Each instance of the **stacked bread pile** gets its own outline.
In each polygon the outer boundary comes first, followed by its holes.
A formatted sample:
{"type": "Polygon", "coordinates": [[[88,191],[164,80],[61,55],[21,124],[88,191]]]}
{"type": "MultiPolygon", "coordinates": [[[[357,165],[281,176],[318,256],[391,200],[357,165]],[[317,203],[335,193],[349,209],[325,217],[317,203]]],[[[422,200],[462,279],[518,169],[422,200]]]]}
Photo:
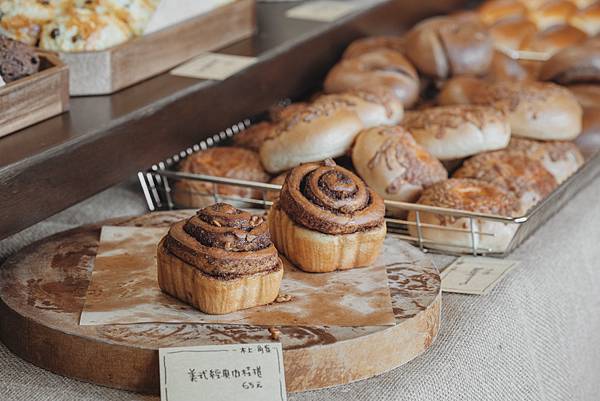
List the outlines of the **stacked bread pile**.
{"type": "Polygon", "coordinates": [[[134,36],[142,33],[160,0],[13,0],[11,1],[0,1],[0,33],[19,41],[45,50],[66,52],[103,50],[127,41],[134,36]]]}
{"type": "MultiPolygon", "coordinates": [[[[547,196],[581,166],[583,158],[573,140],[582,133],[583,108],[575,95],[564,85],[574,85],[583,100],[597,97],[598,91],[589,90],[600,80],[599,45],[594,39],[558,52],[541,67],[538,81],[514,60],[495,51],[493,35],[485,22],[469,13],[432,18],[422,21],[402,37],[375,37],[358,40],[348,47],[339,63],[332,68],[325,79],[322,92],[307,101],[271,110],[270,120],[255,125],[234,138],[234,147],[212,149],[195,154],[181,165],[182,171],[267,182],[282,183],[290,169],[300,165],[332,158],[361,177],[369,187],[386,200],[408,202],[472,212],[514,217],[523,215],[547,196]]],[[[419,220],[422,226],[418,233],[413,224],[410,230],[427,241],[446,244],[448,249],[476,246],[502,252],[513,236],[515,227],[503,223],[454,217],[424,212],[406,216],[411,221],[419,220]]],[[[215,188],[212,184],[180,181],[173,192],[183,206],[202,206],[210,202],[215,191],[226,195],[253,196],[248,188],[215,188]]],[[[388,207],[387,214],[405,217],[406,213],[388,207]]]]}

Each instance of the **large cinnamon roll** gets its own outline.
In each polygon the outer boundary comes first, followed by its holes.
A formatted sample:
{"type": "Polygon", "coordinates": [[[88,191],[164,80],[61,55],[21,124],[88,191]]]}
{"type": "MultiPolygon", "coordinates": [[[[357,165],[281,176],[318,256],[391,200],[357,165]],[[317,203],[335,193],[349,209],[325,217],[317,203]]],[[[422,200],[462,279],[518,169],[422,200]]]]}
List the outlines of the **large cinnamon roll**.
{"type": "Polygon", "coordinates": [[[267,224],[262,217],[254,216],[225,203],[219,203],[197,211],[196,215],[186,220],[173,224],[168,233],[160,242],[158,248],[158,284],[163,291],[209,314],[223,314],[273,302],[278,294],[283,272],[282,263],[271,241],[267,224]]]}
{"type": "Polygon", "coordinates": [[[382,199],[373,191],[356,175],[328,160],[323,164],[305,164],[291,170],[282,187],[279,200],[275,202],[269,213],[269,226],[274,244],[281,253],[302,270],[309,272],[328,272],[366,266],[374,262],[380,251],[386,232],[384,219],[385,209],[382,199]]]}

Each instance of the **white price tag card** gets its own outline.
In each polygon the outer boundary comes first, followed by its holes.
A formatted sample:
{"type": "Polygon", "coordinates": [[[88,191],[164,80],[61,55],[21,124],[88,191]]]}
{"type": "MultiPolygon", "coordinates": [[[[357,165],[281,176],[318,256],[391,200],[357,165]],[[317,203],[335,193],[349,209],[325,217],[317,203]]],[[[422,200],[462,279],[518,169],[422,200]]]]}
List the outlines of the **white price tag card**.
{"type": "Polygon", "coordinates": [[[169,348],[159,349],[161,390],[161,401],[197,401],[201,400],[220,401],[287,401],[284,373],[283,356],[281,343],[262,343],[260,344],[240,344],[169,348]]]}
{"type": "Polygon", "coordinates": [[[507,273],[519,263],[518,261],[484,257],[472,257],[464,256],[459,258],[446,268],[441,274],[442,284],[442,291],[447,292],[481,295],[488,293],[507,273]]]}
{"type": "Polygon", "coordinates": [[[329,22],[334,21],[356,10],[359,7],[357,3],[341,1],[311,1],[292,8],[286,11],[286,18],[302,19],[323,22],[329,22]]]}
{"type": "Polygon", "coordinates": [[[255,63],[258,60],[254,57],[249,57],[212,53],[205,53],[193,59],[188,62],[177,67],[171,71],[171,74],[179,76],[202,79],[219,80],[224,80],[255,63]]]}

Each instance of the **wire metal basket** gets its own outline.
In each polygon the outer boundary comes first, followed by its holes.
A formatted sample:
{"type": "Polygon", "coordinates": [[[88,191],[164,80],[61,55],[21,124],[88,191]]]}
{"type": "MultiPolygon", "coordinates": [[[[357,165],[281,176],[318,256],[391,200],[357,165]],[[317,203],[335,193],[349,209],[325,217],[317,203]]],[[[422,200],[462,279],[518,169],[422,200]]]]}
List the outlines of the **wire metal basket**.
{"type": "MultiPolygon", "coordinates": [[[[387,216],[386,220],[388,231],[416,245],[425,251],[433,251],[448,254],[467,254],[504,257],[514,250],[600,172],[600,150],[588,155],[585,163],[580,169],[525,215],[518,217],[508,217],[386,200],[386,209],[397,217],[387,216]],[[479,227],[494,225],[485,223],[496,223],[508,227],[512,235],[501,247],[486,247],[483,238],[493,238],[498,236],[498,231],[491,229],[484,230],[479,227]],[[422,218],[426,214],[440,215],[462,220],[462,227],[425,223],[422,218]],[[439,233],[451,231],[460,234],[464,240],[459,243],[436,240],[426,233],[439,233]],[[409,220],[406,216],[410,212],[414,218],[409,220]]],[[[206,191],[194,193],[212,202],[227,202],[250,208],[269,209],[281,185],[181,172],[176,170],[176,165],[191,154],[216,146],[247,128],[252,122],[247,119],[153,166],[147,171],[138,173],[138,177],[150,211],[175,209],[179,206],[173,201],[173,188],[176,181],[191,180],[206,183],[206,191]],[[222,189],[227,186],[250,188],[261,194],[260,196],[244,197],[221,195],[222,189]]]]}

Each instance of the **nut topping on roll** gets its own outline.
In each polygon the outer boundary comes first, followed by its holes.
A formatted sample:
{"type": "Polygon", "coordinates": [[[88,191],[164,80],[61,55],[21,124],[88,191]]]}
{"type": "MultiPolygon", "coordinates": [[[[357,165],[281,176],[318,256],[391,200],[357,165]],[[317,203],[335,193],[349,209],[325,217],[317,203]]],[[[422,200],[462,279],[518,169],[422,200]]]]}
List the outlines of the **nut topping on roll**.
{"type": "Polygon", "coordinates": [[[447,173],[441,163],[416,142],[410,134],[401,127],[376,127],[361,132],[357,138],[352,151],[353,164],[359,174],[369,186],[385,199],[411,202],[417,199],[424,187],[447,178],[447,173]]]}
{"type": "Polygon", "coordinates": [[[553,175],[545,169],[541,162],[523,155],[505,150],[480,154],[465,161],[462,167],[453,174],[453,178],[471,178],[493,183],[510,191],[518,197],[522,206],[520,212],[524,213],[553,191],[556,187],[557,183],[553,175]]]}
{"type": "Polygon", "coordinates": [[[510,139],[511,130],[506,117],[504,113],[489,106],[471,105],[456,105],[430,108],[418,111],[407,112],[402,124],[413,136],[415,140],[433,155],[441,160],[450,160],[462,158],[482,152],[502,149],[507,146],[510,139]]]}
{"type": "Polygon", "coordinates": [[[161,289],[167,293],[209,314],[222,314],[273,302],[277,297],[283,274],[283,265],[274,246],[271,241],[266,221],[261,217],[252,215],[227,204],[219,203],[198,211],[196,215],[186,220],[173,224],[168,233],[159,244],[157,252],[158,282],[161,289]]]}
{"type": "Polygon", "coordinates": [[[167,250],[185,262],[214,277],[225,279],[231,279],[241,275],[250,274],[267,271],[279,268],[280,262],[270,239],[267,225],[263,218],[235,208],[229,204],[219,203],[198,211],[196,215],[187,220],[174,224],[165,238],[164,245],[167,250]]]}
{"type": "Polygon", "coordinates": [[[357,176],[349,171],[331,162],[327,162],[323,165],[315,164],[305,164],[294,169],[289,173],[280,193],[279,206],[294,222],[310,229],[328,234],[349,234],[379,226],[384,222],[385,207],[381,198],[373,191],[366,187],[365,183],[357,176]]]}
{"type": "Polygon", "coordinates": [[[385,89],[401,100],[405,108],[413,105],[417,99],[419,90],[419,78],[413,66],[402,54],[392,50],[381,48],[351,58],[343,59],[330,70],[324,82],[325,93],[338,93],[356,89],[364,90],[385,89]]]}

